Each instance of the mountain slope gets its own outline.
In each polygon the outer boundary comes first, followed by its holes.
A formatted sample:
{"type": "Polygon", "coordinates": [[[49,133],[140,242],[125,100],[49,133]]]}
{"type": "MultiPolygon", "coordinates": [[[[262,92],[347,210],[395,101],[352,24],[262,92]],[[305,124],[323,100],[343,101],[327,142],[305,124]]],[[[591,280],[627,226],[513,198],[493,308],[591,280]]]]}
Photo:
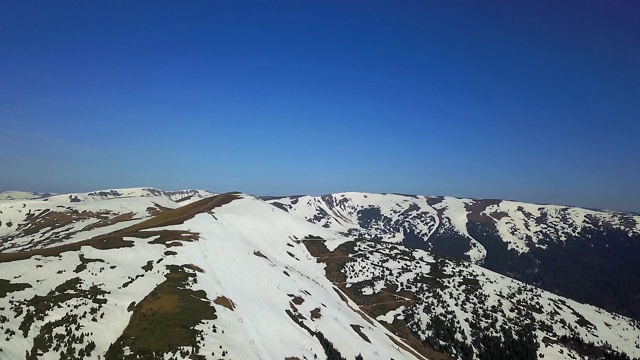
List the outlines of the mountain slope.
{"type": "MultiPolygon", "coordinates": [[[[74,242],[121,229],[167,209],[174,208],[214,194],[200,190],[189,190],[170,192],[149,188],[132,188],[130,189],[106,190],[94,192],[43,196],[37,199],[16,198],[15,200],[0,200],[0,251],[5,252],[32,250],[37,248],[74,242]]],[[[8,193],[1,193],[0,198],[13,196],[1,196],[8,193]]]]}
{"type": "Polygon", "coordinates": [[[511,201],[466,199],[388,194],[341,193],[317,197],[303,196],[268,199],[271,204],[313,223],[356,237],[402,244],[457,259],[470,261],[502,274],[571,298],[640,319],[640,240],[640,216],[624,213],[599,211],[563,206],[530,204],[511,201]],[[585,283],[574,279],[592,280],[585,283]]]}
{"type": "Polygon", "coordinates": [[[333,232],[295,218],[253,198],[227,194],[226,200],[215,203],[220,197],[209,198],[190,205],[196,211],[176,209],[78,248],[63,246],[46,249],[46,256],[36,255],[20,260],[8,261],[0,255],[0,273],[12,275],[1,281],[0,306],[2,310],[1,331],[8,336],[0,341],[1,355],[13,359],[29,354],[28,358],[59,358],[61,352],[78,357],[123,358],[129,353],[146,354],[175,353],[183,359],[194,353],[210,358],[222,356],[239,359],[315,358],[327,352],[319,339],[329,340],[348,359],[360,353],[367,358],[416,358],[407,351],[398,348],[387,329],[378,324],[371,324],[345,304],[325,277],[322,266],[310,257],[304,246],[294,243],[292,237],[304,238],[311,231],[326,237],[337,236],[333,232]],[[171,334],[162,331],[163,326],[172,327],[171,334]],[[368,341],[353,329],[361,329],[368,341]],[[194,313],[188,310],[194,307],[201,310],[194,313]]]}
{"type": "MultiPolygon", "coordinates": [[[[637,321],[558,296],[465,262],[455,261],[402,245],[355,238],[308,221],[249,195],[230,193],[177,203],[163,196],[144,196],[102,200],[96,199],[64,204],[79,212],[85,202],[114,213],[124,209],[143,209],[163,197],[169,206],[157,206],[153,212],[140,210],[135,221],[125,220],[118,229],[95,236],[90,229],[78,226],[77,241],[54,241],[52,233],[39,232],[44,240],[29,248],[30,234],[0,240],[24,243],[25,250],[0,251],[0,355],[0,359],[131,359],[136,358],[159,359],[354,359],[360,353],[364,359],[468,359],[501,358],[507,359],[546,358],[601,358],[604,353],[621,358],[640,357],[640,328],[637,321]]],[[[13,209],[21,207],[25,200],[12,200],[13,209]]],[[[26,227],[38,222],[36,218],[29,218],[26,227]]],[[[87,220],[73,219],[70,225],[87,220]]],[[[444,221],[455,225],[458,219],[444,221]]]]}
{"type": "Polygon", "coordinates": [[[591,352],[602,354],[605,348],[637,357],[640,353],[640,322],[605,312],[601,309],[561,297],[468,263],[453,261],[418,250],[390,243],[360,240],[346,242],[331,251],[318,241],[306,243],[313,254],[326,263],[329,275],[365,312],[407,337],[418,336],[428,345],[457,359],[494,359],[498,358],[529,359],[543,358],[574,359],[591,352]],[[578,339],[581,344],[592,343],[601,345],[599,349],[573,345],[569,339],[578,339]]]}

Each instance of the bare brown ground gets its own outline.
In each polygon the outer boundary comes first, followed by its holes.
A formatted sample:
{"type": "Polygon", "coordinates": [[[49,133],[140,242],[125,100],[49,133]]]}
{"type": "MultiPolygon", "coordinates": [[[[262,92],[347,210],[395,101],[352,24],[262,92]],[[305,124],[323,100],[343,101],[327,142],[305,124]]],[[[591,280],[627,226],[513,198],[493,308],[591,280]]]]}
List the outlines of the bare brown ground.
{"type": "Polygon", "coordinates": [[[230,299],[224,296],[218,296],[213,302],[218,305],[222,306],[230,310],[235,310],[235,303],[230,299]]]}
{"type": "MultiPolygon", "coordinates": [[[[394,286],[388,286],[379,293],[371,295],[361,295],[356,284],[347,287],[346,278],[342,271],[344,267],[354,253],[355,242],[349,242],[341,245],[332,252],[327,249],[323,241],[315,240],[302,240],[304,244],[317,261],[325,264],[326,277],[334,282],[335,290],[343,301],[349,306],[347,297],[359,306],[354,310],[362,316],[364,320],[372,324],[375,318],[396,309],[402,305],[410,306],[414,303],[413,294],[407,291],[400,291],[394,286]]],[[[412,335],[404,321],[396,320],[391,324],[380,322],[386,328],[397,336],[403,339],[404,343],[398,341],[389,336],[396,345],[422,359],[441,360],[450,360],[450,357],[427,346],[418,338],[412,335]]]]}

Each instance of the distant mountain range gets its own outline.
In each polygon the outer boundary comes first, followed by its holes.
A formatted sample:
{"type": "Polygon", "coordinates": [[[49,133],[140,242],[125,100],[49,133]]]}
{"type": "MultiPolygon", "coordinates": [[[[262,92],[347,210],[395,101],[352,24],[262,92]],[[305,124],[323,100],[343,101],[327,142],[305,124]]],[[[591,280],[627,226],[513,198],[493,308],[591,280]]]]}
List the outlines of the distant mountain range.
{"type": "Polygon", "coordinates": [[[268,200],[271,204],[313,223],[335,230],[353,237],[401,244],[458,260],[465,260],[546,290],[635,318],[640,320],[640,221],[640,216],[628,213],[589,210],[575,207],[531,204],[511,201],[415,196],[388,194],[343,193],[316,197],[300,196],[268,200]]]}
{"type": "Polygon", "coordinates": [[[627,359],[640,357],[640,217],[634,214],[505,201],[381,194],[352,193],[260,199],[240,193],[217,194],[200,190],[168,192],[150,188],[135,188],[68,194],[0,193],[0,359],[317,359],[627,359]]]}

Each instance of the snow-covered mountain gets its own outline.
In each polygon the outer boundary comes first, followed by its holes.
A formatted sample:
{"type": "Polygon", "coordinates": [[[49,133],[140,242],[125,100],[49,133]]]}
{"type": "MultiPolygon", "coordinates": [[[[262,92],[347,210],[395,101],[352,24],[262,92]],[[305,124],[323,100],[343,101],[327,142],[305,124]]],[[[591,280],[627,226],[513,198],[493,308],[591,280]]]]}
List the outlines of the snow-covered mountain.
{"type": "Polygon", "coordinates": [[[38,199],[43,198],[51,196],[56,194],[44,193],[33,192],[13,191],[6,191],[0,193],[0,200],[17,200],[38,199]]]}
{"type": "Polygon", "coordinates": [[[438,248],[438,236],[442,234],[454,234],[467,240],[469,249],[457,254],[481,265],[487,254],[487,249],[468,232],[469,222],[488,222],[493,224],[509,250],[523,253],[535,248],[545,249],[550,241],[560,242],[579,235],[584,230],[605,226],[622,231],[631,237],[640,234],[640,216],[626,213],[597,211],[565,206],[532,204],[512,201],[467,199],[463,198],[414,196],[390,194],[352,193],[341,193],[316,197],[306,196],[269,199],[270,203],[314,223],[356,236],[396,243],[414,242],[417,238],[424,243],[423,247],[429,249],[438,248]]]}
{"type": "Polygon", "coordinates": [[[0,209],[0,251],[5,252],[31,250],[42,247],[78,241],[124,228],[160,212],[164,209],[171,209],[215,194],[201,190],[188,190],[168,192],[150,188],[130,188],[128,189],[106,190],[84,193],[62,194],[55,195],[47,194],[36,194],[31,197],[27,196],[34,193],[12,192],[0,193],[0,209]]]}
{"type": "MultiPolygon", "coordinates": [[[[168,196],[163,192],[118,190],[74,195],[82,201],[69,202],[68,194],[36,200],[1,200],[0,245],[0,359],[317,359],[442,359],[449,358],[480,359],[489,358],[522,359],[542,357],[555,359],[596,358],[606,355],[640,357],[640,325],[635,320],[541,290],[467,262],[456,261],[397,243],[381,242],[348,229],[346,217],[339,220],[344,228],[336,229],[309,221],[280,199],[267,202],[241,193],[213,194],[200,191],[201,199],[168,196]]],[[[438,216],[434,230],[425,225],[415,225],[434,235],[443,222],[438,216]]],[[[436,214],[447,212],[433,204],[436,214]]],[[[416,222],[421,211],[413,210],[416,222]]]]}
{"type": "Polygon", "coordinates": [[[143,188],[130,188],[102,190],[90,192],[80,193],[59,194],[17,191],[6,191],[0,193],[0,200],[27,200],[40,199],[44,201],[61,202],[59,203],[70,202],[93,201],[119,198],[142,197],[155,197],[162,196],[178,202],[188,200],[193,198],[198,199],[214,195],[214,193],[202,190],[194,190],[194,189],[175,191],[166,191],[145,187],[143,188]]]}
{"type": "Polygon", "coordinates": [[[270,203],[307,221],[335,230],[352,237],[385,241],[422,249],[456,259],[467,260],[491,270],[575,299],[640,319],[640,254],[640,216],[634,214],[591,210],[565,206],[533,204],[511,201],[419,196],[389,194],[341,193],[316,197],[302,196],[268,199],[270,203]],[[575,279],[590,280],[585,283],[575,279]]]}
{"type": "Polygon", "coordinates": [[[41,198],[46,201],[59,202],[71,202],[94,201],[112,199],[147,197],[165,197],[173,201],[179,202],[194,199],[201,199],[215,194],[202,190],[195,190],[165,191],[152,188],[128,188],[124,189],[113,189],[82,193],[76,193],[52,195],[41,198]]]}

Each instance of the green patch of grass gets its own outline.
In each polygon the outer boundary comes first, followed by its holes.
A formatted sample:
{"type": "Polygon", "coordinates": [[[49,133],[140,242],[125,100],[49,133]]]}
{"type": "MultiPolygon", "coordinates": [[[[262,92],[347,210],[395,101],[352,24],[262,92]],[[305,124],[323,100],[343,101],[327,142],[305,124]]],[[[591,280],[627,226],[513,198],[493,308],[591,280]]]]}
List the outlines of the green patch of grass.
{"type": "Polygon", "coordinates": [[[27,288],[31,288],[32,286],[30,284],[26,283],[12,283],[8,280],[4,279],[0,279],[0,298],[3,298],[9,293],[23,290],[27,288]]]}
{"type": "Polygon", "coordinates": [[[120,286],[123,288],[126,288],[139,278],[143,277],[145,275],[141,274],[139,274],[134,277],[129,277],[129,280],[128,280],[124,283],[120,286]]]}
{"type": "Polygon", "coordinates": [[[83,230],[84,231],[92,230],[97,228],[109,226],[120,222],[125,221],[133,220],[134,218],[134,213],[130,212],[129,213],[125,213],[121,214],[109,219],[99,221],[99,222],[86,226],[83,230]]]}
{"type": "Polygon", "coordinates": [[[104,298],[100,297],[108,293],[94,284],[88,289],[81,289],[82,280],[78,277],[74,277],[61,284],[44,296],[37,295],[28,300],[14,304],[12,308],[18,318],[24,311],[25,315],[19,327],[25,337],[27,336],[34,321],[43,321],[49,311],[73,299],[88,299],[99,305],[98,309],[108,301],[104,298]]]}
{"type": "Polygon", "coordinates": [[[415,282],[418,283],[427,285],[429,288],[436,289],[444,289],[448,288],[448,286],[442,282],[439,278],[431,276],[426,276],[422,275],[416,279],[415,282]]]}
{"type": "Polygon", "coordinates": [[[300,305],[305,302],[304,298],[300,297],[301,296],[296,296],[292,294],[288,294],[288,296],[292,298],[292,302],[296,305],[300,305]]]}
{"type": "Polygon", "coordinates": [[[199,348],[197,339],[201,332],[193,328],[205,320],[216,320],[215,308],[208,302],[205,291],[194,291],[189,288],[189,283],[196,275],[186,271],[184,266],[169,265],[165,281],[159,285],[140,302],[134,306],[130,321],[123,333],[109,348],[104,359],[162,358],[165,353],[177,352],[180,347],[190,347],[196,355],[199,348]],[[132,355],[125,355],[125,348],[131,349],[132,355]]]}
{"type": "Polygon", "coordinates": [[[145,272],[148,272],[152,270],[153,269],[153,265],[154,261],[148,261],[145,265],[141,267],[145,272]]]}
{"type": "Polygon", "coordinates": [[[54,290],[55,292],[59,293],[63,293],[69,291],[77,291],[79,290],[79,286],[82,282],[82,281],[79,277],[75,277],[75,278],[70,279],[63,283],[57,286],[54,290]]]}
{"type": "Polygon", "coordinates": [[[19,225],[17,229],[18,231],[22,231],[23,235],[33,235],[44,229],[49,229],[46,231],[50,232],[54,231],[72,223],[83,220],[96,218],[104,221],[108,219],[111,214],[110,211],[93,212],[85,211],[56,212],[46,209],[37,214],[31,213],[26,215],[25,222],[19,225]]]}
{"type": "Polygon", "coordinates": [[[238,194],[234,193],[226,193],[206,198],[184,206],[174,209],[165,211],[152,218],[135,225],[127,229],[129,231],[135,231],[157,227],[181,224],[198,214],[210,211],[217,207],[219,207],[239,198],[238,194]]]}
{"type": "Polygon", "coordinates": [[[86,265],[92,262],[104,262],[104,260],[100,259],[94,259],[86,258],[83,254],[79,254],[79,259],[81,263],[80,263],[73,272],[78,273],[86,269],[86,265]]]}
{"type": "Polygon", "coordinates": [[[195,271],[195,272],[204,273],[204,270],[198,266],[194,264],[188,264],[183,266],[186,268],[195,271]]]}
{"type": "Polygon", "coordinates": [[[463,277],[461,281],[460,280],[459,285],[463,287],[463,292],[468,295],[471,295],[475,293],[481,289],[480,283],[478,279],[466,277],[463,277]]]}
{"type": "Polygon", "coordinates": [[[478,286],[480,285],[479,280],[474,278],[465,277],[464,276],[460,282],[460,285],[467,286],[474,286],[472,287],[478,286]]]}
{"type": "Polygon", "coordinates": [[[364,332],[362,330],[363,327],[359,325],[354,324],[350,324],[350,325],[355,332],[364,340],[369,343],[371,343],[371,342],[364,332]]]}
{"type": "MultiPolygon", "coordinates": [[[[155,216],[164,212],[172,210],[171,208],[168,208],[160,205],[154,202],[153,201],[154,207],[149,207],[146,209],[149,214],[153,216],[155,216]]],[[[179,203],[181,201],[175,201],[179,203]]]]}
{"type": "Polygon", "coordinates": [[[91,246],[100,250],[104,250],[118,248],[133,247],[134,245],[133,241],[124,240],[123,235],[118,232],[118,233],[100,236],[90,239],[68,244],[40,249],[10,253],[0,253],[0,263],[5,262],[9,262],[27,259],[37,255],[44,256],[58,256],[64,252],[75,251],[79,251],[82,246],[91,246]]]}
{"type": "Polygon", "coordinates": [[[436,278],[441,279],[446,279],[454,277],[454,275],[445,273],[445,268],[447,264],[446,259],[445,261],[442,257],[436,256],[434,256],[435,262],[431,263],[429,275],[436,278]]]}
{"type": "Polygon", "coordinates": [[[389,337],[395,344],[407,351],[414,354],[418,353],[427,358],[433,360],[451,360],[451,358],[445,354],[437,351],[424,343],[422,341],[418,336],[415,336],[407,325],[403,320],[395,319],[392,324],[387,325],[385,322],[381,323],[388,329],[404,340],[404,343],[399,342],[389,335],[389,337]]]}
{"type": "Polygon", "coordinates": [[[266,256],[259,251],[255,251],[252,253],[256,256],[261,257],[265,259],[269,260],[266,256]]]}
{"type": "Polygon", "coordinates": [[[78,315],[67,314],[61,319],[51,322],[47,322],[42,326],[38,335],[34,338],[33,347],[26,357],[27,360],[36,360],[39,358],[38,354],[42,354],[48,352],[53,349],[53,351],[60,354],[60,358],[75,359],[83,359],[85,355],[90,357],[92,352],[95,348],[95,344],[92,340],[85,344],[85,340],[91,334],[77,331],[78,321],[78,315]],[[84,345],[76,354],[76,349],[74,345],[84,345]],[[64,331],[53,331],[59,327],[64,331]]]}
{"type": "Polygon", "coordinates": [[[179,241],[190,242],[195,241],[199,239],[199,235],[195,233],[186,231],[174,230],[162,230],[160,231],[141,231],[135,234],[135,237],[142,238],[146,238],[154,236],[158,236],[157,238],[148,242],[151,244],[164,244],[166,247],[179,246],[183,245],[179,241]]]}

